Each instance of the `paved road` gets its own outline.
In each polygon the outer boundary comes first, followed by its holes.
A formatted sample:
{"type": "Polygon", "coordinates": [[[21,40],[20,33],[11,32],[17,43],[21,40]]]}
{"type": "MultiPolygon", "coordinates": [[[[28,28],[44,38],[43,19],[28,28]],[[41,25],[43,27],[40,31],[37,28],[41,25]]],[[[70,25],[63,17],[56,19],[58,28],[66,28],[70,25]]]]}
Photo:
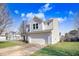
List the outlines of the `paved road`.
{"type": "Polygon", "coordinates": [[[0,51],[0,56],[28,56],[37,51],[38,50],[39,50],[44,47],[46,47],[44,45],[34,44],[24,44],[26,45],[22,45],[18,46],[20,45],[17,46],[5,48],[1,48],[0,51]]]}

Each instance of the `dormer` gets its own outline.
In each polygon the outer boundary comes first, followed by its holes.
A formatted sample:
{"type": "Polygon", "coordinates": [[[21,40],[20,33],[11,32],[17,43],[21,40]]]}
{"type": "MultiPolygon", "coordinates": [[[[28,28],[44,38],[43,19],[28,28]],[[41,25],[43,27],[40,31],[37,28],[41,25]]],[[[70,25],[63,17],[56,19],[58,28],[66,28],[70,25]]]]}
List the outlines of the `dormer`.
{"type": "Polygon", "coordinates": [[[42,30],[42,26],[43,20],[35,16],[34,16],[30,22],[30,28],[31,32],[34,31],[38,31],[42,30]]]}

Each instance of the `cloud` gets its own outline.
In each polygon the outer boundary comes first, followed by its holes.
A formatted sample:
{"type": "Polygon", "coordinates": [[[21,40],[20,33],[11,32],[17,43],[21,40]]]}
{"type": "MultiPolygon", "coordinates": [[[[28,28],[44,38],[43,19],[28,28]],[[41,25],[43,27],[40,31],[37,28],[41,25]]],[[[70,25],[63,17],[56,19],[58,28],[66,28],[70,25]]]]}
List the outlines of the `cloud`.
{"type": "Polygon", "coordinates": [[[59,23],[60,22],[63,22],[65,20],[62,18],[58,18],[59,23]]]}
{"type": "Polygon", "coordinates": [[[26,16],[28,18],[32,18],[34,15],[32,12],[31,13],[27,13],[26,16]]]}
{"type": "Polygon", "coordinates": [[[21,16],[22,17],[26,16],[27,19],[30,20],[35,16],[36,16],[44,20],[45,20],[45,16],[44,12],[48,11],[52,9],[52,6],[51,8],[49,3],[48,3],[43,6],[38,10],[38,13],[31,12],[26,14],[22,13],[21,16]]]}
{"type": "Polygon", "coordinates": [[[39,9],[38,11],[40,12],[44,12],[48,11],[52,9],[52,6],[51,8],[49,3],[46,4],[39,9]]]}
{"type": "MultiPolygon", "coordinates": [[[[30,20],[35,16],[36,16],[44,20],[45,20],[45,16],[44,12],[48,11],[52,9],[52,6],[51,8],[49,3],[46,4],[39,9],[38,12],[38,13],[31,12],[26,14],[26,18],[29,20],[30,20]]],[[[21,14],[21,17],[25,16],[25,14],[21,14]]]]}
{"type": "Polygon", "coordinates": [[[35,15],[31,12],[32,13],[27,13],[26,16],[27,21],[31,20],[34,16],[35,15]]]}
{"type": "Polygon", "coordinates": [[[67,20],[67,17],[63,17],[65,18],[58,18],[58,21],[61,23],[67,20]]]}
{"type": "Polygon", "coordinates": [[[19,14],[19,11],[18,10],[14,10],[15,15],[16,14],[19,14]]]}
{"type": "Polygon", "coordinates": [[[73,12],[71,11],[69,11],[69,15],[73,15],[73,12]]]}
{"type": "Polygon", "coordinates": [[[44,13],[38,13],[34,15],[36,16],[44,20],[45,20],[45,16],[44,13]]]}
{"type": "Polygon", "coordinates": [[[26,16],[27,19],[30,20],[35,16],[36,16],[44,20],[45,20],[45,16],[44,13],[34,13],[30,12],[32,13],[27,13],[26,16]]]}
{"type": "Polygon", "coordinates": [[[21,17],[24,17],[25,15],[25,13],[23,13],[22,12],[21,17]]]}

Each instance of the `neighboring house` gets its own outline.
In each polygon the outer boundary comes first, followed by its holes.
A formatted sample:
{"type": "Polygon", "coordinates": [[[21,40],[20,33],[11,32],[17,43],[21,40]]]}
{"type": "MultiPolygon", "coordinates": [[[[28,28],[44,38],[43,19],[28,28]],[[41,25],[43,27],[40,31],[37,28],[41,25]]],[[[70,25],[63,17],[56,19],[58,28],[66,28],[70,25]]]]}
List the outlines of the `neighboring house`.
{"type": "Polygon", "coordinates": [[[18,33],[11,31],[7,33],[5,32],[4,34],[3,32],[1,36],[0,34],[0,41],[5,41],[18,40],[22,40],[22,38],[18,33]]]}
{"type": "Polygon", "coordinates": [[[6,41],[6,37],[4,35],[0,35],[0,41],[6,41]]]}
{"type": "Polygon", "coordinates": [[[6,37],[8,38],[5,39],[10,40],[21,40],[22,39],[20,35],[17,33],[12,31],[8,33],[6,33],[6,37]]]}
{"type": "Polygon", "coordinates": [[[52,19],[54,18],[52,18],[46,21],[44,21],[41,19],[35,16],[30,20],[31,21],[26,22],[26,36],[25,34],[26,37],[26,41],[27,39],[29,43],[33,43],[37,44],[35,43],[40,44],[52,44],[56,43],[60,41],[59,34],[58,28],[59,30],[58,26],[58,22],[57,18],[52,19]]]}
{"type": "Polygon", "coordinates": [[[0,36],[0,41],[6,41],[6,39],[5,32],[3,32],[0,36]]]}

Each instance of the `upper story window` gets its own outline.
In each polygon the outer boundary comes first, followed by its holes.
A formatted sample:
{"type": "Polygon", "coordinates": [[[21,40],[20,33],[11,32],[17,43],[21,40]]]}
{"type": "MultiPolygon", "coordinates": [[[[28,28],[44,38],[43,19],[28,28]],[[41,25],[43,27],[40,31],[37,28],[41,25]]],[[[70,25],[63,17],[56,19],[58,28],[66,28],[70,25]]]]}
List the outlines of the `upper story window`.
{"type": "Polygon", "coordinates": [[[36,29],[38,29],[38,23],[36,23],[36,29]]]}
{"type": "Polygon", "coordinates": [[[38,23],[34,24],[33,25],[33,29],[38,29],[38,23]]]}
{"type": "Polygon", "coordinates": [[[33,24],[33,29],[35,29],[35,24],[33,24]]]}

